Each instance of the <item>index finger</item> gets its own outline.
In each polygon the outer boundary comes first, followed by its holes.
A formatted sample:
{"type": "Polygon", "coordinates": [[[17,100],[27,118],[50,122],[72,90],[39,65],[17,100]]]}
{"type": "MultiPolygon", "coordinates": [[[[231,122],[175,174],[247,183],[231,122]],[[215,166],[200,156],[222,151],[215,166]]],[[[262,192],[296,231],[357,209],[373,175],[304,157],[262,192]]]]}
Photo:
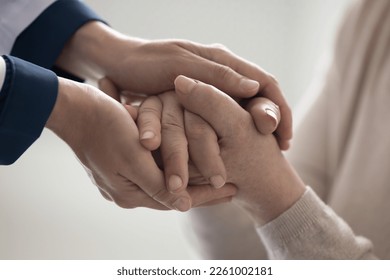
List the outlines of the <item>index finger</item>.
{"type": "Polygon", "coordinates": [[[188,144],[184,128],[184,113],[178,101],[176,100],[173,92],[167,92],[159,96],[162,101],[163,106],[162,115],[162,131],[161,152],[164,168],[164,172],[169,190],[174,193],[185,190],[188,182],[188,162],[189,158],[188,151],[188,144]]]}
{"type": "MultiPolygon", "coordinates": [[[[124,130],[123,134],[118,143],[123,144],[122,148],[123,150],[121,160],[124,162],[118,166],[120,169],[116,171],[117,175],[121,175],[125,179],[132,182],[138,186],[151,197],[169,208],[181,211],[186,211],[190,209],[192,201],[187,191],[183,190],[183,191],[172,194],[166,188],[164,175],[157,165],[150,151],[144,148],[139,141],[138,129],[133,121],[128,121],[128,130],[124,130]]],[[[126,186],[126,181],[122,183],[126,186]]]]}
{"type": "Polygon", "coordinates": [[[250,115],[237,103],[230,97],[218,89],[210,85],[195,81],[184,76],[178,76],[175,81],[176,91],[179,101],[186,110],[198,115],[208,122],[214,129],[218,136],[222,137],[231,135],[237,133],[237,128],[239,128],[241,123],[253,123],[250,115]]]}
{"type": "Polygon", "coordinates": [[[175,209],[181,211],[186,211],[190,209],[192,205],[192,201],[191,198],[186,190],[173,194],[168,191],[165,185],[165,179],[162,171],[158,167],[149,151],[140,146],[140,152],[136,153],[133,153],[133,160],[137,162],[135,165],[131,163],[123,168],[123,169],[119,174],[125,178],[132,178],[131,180],[153,199],[171,209],[175,209]]]}

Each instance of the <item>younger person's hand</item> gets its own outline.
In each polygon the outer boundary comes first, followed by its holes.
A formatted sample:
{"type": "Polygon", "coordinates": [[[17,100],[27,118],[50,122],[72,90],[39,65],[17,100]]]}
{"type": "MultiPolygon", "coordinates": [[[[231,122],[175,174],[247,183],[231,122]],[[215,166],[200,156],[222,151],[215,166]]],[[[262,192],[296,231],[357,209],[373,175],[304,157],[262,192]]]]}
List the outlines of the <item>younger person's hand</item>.
{"type": "Polygon", "coordinates": [[[283,149],[287,149],[292,135],[292,114],[276,80],[268,73],[258,66],[236,55],[223,46],[219,45],[206,45],[184,40],[145,40],[126,36],[99,22],[93,21],[82,26],[74,35],[63,50],[57,61],[57,66],[83,78],[95,78],[108,77],[118,89],[121,95],[127,96],[132,93],[141,93],[149,95],[156,95],[167,91],[174,90],[174,80],[179,75],[185,75],[212,85],[216,87],[237,99],[258,96],[267,98],[279,106],[282,118],[275,132],[279,146],[283,149]]]}

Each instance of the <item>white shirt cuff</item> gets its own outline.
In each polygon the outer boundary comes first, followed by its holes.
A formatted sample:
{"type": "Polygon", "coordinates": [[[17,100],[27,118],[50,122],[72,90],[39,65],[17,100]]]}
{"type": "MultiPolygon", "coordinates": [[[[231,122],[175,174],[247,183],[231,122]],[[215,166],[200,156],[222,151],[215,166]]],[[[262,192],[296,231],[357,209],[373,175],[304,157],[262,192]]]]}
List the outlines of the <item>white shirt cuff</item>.
{"type": "Polygon", "coordinates": [[[6,65],[4,60],[3,57],[0,56],[0,92],[1,90],[5,79],[6,69],[6,65]]]}

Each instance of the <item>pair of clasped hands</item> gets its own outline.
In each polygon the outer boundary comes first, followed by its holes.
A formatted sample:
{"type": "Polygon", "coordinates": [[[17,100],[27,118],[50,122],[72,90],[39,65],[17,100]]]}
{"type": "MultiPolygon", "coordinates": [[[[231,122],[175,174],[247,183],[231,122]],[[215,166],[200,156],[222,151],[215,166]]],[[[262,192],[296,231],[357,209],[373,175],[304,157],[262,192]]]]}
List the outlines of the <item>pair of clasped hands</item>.
{"type": "Polygon", "coordinates": [[[57,62],[60,67],[81,76],[93,76],[91,69],[96,70],[105,78],[99,80],[99,88],[59,78],[59,90],[56,104],[46,126],[68,143],[103,196],[123,208],[145,207],[157,209],[174,209],[185,212],[192,207],[216,204],[234,199],[250,212],[260,215],[263,222],[273,218],[296,200],[303,191],[291,193],[291,181],[297,179],[280,151],[288,148],[292,133],[292,119],[290,110],[275,79],[259,67],[246,61],[220,46],[208,46],[185,41],[147,41],[126,37],[99,23],[92,23],[78,31],[63,51],[57,62]],[[139,98],[143,99],[139,106],[132,106],[139,98]],[[275,206],[276,199],[280,207],[275,206]]]}

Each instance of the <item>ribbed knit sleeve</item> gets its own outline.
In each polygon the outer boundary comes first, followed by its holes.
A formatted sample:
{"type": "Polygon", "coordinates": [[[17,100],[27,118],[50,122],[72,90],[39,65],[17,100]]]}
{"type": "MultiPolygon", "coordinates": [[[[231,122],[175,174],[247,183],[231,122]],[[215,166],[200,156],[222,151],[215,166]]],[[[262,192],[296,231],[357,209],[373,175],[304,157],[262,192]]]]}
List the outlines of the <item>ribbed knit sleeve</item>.
{"type": "Polygon", "coordinates": [[[261,227],[257,228],[258,233],[266,247],[268,254],[271,259],[371,259],[375,258],[371,252],[372,246],[371,242],[362,237],[356,236],[349,226],[327,206],[321,201],[311,188],[307,188],[303,196],[289,209],[276,219],[261,227]]]}

